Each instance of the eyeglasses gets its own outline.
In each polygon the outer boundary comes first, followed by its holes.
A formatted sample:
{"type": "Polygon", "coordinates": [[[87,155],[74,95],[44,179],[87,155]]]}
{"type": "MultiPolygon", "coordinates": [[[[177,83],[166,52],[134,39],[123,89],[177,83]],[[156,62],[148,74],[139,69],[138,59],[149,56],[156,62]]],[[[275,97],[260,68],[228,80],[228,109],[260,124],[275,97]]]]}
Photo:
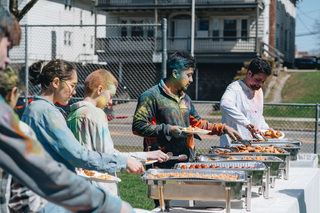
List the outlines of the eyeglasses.
{"type": "Polygon", "coordinates": [[[72,93],[75,89],[76,91],[77,85],[78,84],[72,84],[67,81],[62,81],[66,83],[67,83],[68,87],[70,86],[71,87],[71,91],[72,93]]]}

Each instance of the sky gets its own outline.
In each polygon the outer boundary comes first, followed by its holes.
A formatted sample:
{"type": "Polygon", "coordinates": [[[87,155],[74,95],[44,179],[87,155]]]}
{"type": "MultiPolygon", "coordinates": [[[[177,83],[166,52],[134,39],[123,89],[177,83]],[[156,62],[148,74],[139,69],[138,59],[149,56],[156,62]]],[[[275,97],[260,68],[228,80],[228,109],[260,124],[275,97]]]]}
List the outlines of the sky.
{"type": "Polygon", "coordinates": [[[297,2],[296,19],[296,34],[295,41],[298,51],[308,51],[309,54],[320,54],[320,29],[315,29],[315,23],[317,19],[320,24],[320,0],[302,0],[302,2],[297,2]],[[311,33],[317,30],[319,34],[311,35],[311,33]],[[303,35],[307,33],[309,35],[303,35]]]}

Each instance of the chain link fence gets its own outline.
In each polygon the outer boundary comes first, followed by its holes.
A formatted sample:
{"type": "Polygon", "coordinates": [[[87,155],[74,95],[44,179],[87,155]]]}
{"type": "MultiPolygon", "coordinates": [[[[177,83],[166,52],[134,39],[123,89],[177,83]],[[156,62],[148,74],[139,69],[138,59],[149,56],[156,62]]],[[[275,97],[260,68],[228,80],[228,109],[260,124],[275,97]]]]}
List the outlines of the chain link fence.
{"type": "MultiPolygon", "coordinates": [[[[285,134],[285,138],[293,138],[303,141],[300,152],[303,153],[318,153],[317,142],[319,121],[317,117],[319,118],[319,106],[316,104],[265,104],[264,109],[264,113],[265,119],[269,126],[275,130],[280,130],[285,134]]],[[[115,119],[109,121],[109,126],[115,146],[119,149],[124,151],[143,150],[143,138],[132,134],[131,129],[132,121],[137,102],[134,99],[129,102],[113,106],[116,115],[115,119]]],[[[195,107],[201,117],[213,123],[220,123],[222,113],[219,107],[219,101],[194,101],[195,107]]],[[[220,140],[218,136],[201,135],[202,141],[196,140],[195,141],[197,152],[202,153],[208,153],[212,145],[220,145],[220,140]]]]}
{"type": "MultiPolygon", "coordinates": [[[[93,71],[99,69],[107,69],[119,80],[119,86],[114,101],[115,105],[110,109],[105,110],[110,117],[109,126],[115,147],[121,151],[143,151],[143,138],[133,135],[131,129],[132,121],[138,98],[144,91],[157,84],[162,76],[161,69],[162,56],[166,57],[166,52],[162,52],[162,45],[165,41],[166,37],[162,35],[162,24],[118,24],[117,25],[55,26],[22,26],[22,38],[20,46],[13,48],[10,53],[13,68],[19,71],[27,79],[29,75],[25,75],[26,67],[39,60],[48,61],[54,59],[62,59],[72,62],[76,65],[78,74],[78,85],[77,92],[71,103],[83,99],[83,86],[85,78],[93,71]]],[[[265,104],[264,115],[269,126],[276,130],[284,132],[286,138],[294,138],[304,141],[300,152],[311,153],[318,153],[317,145],[319,109],[318,105],[313,104],[265,104]]],[[[218,101],[194,101],[195,106],[199,114],[203,118],[215,123],[221,122],[221,113],[218,101]]],[[[196,141],[197,152],[208,152],[212,145],[219,145],[219,136],[202,136],[202,141],[196,141]]],[[[28,95],[37,95],[41,88],[32,85],[26,80],[27,90],[28,95]]]]}

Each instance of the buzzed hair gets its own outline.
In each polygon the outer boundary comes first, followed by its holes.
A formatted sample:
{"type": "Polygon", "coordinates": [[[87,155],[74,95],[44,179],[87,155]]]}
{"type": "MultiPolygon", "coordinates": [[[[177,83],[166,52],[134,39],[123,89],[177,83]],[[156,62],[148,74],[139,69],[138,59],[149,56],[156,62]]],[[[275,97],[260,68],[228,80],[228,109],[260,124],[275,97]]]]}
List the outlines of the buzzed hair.
{"type": "Polygon", "coordinates": [[[100,84],[104,89],[109,90],[113,84],[114,85],[117,87],[118,87],[118,82],[117,80],[112,73],[104,69],[101,69],[97,70],[88,75],[84,83],[84,95],[87,96],[91,95],[100,84]]]}

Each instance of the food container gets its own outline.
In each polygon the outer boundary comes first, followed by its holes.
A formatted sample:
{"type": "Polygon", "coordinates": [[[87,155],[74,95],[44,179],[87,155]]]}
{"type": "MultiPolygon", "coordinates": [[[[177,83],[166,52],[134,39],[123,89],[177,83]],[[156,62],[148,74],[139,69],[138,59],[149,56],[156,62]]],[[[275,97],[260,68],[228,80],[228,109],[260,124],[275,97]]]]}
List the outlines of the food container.
{"type": "MultiPolygon", "coordinates": [[[[297,139],[292,139],[284,138],[282,139],[268,139],[267,141],[255,139],[249,140],[245,140],[247,141],[251,143],[251,144],[260,143],[274,143],[272,144],[281,143],[290,143],[294,144],[298,146],[301,146],[302,143],[303,142],[297,139]]],[[[235,141],[231,141],[231,143],[237,144],[241,144],[239,142],[235,141]]]]}
{"type": "Polygon", "coordinates": [[[223,171],[228,170],[235,171],[239,171],[239,170],[247,172],[248,176],[252,176],[251,182],[253,187],[254,186],[262,186],[263,182],[263,173],[267,171],[267,167],[262,162],[254,161],[229,161],[225,162],[205,162],[179,163],[175,164],[174,170],[175,169],[182,169],[185,167],[189,168],[184,171],[188,171],[191,165],[196,166],[197,164],[200,168],[198,169],[211,169],[215,171],[223,171]],[[211,166],[218,167],[220,168],[210,168],[211,166]],[[207,168],[202,168],[205,167],[207,168]]]}
{"type": "MultiPolygon", "coordinates": [[[[226,156],[214,154],[197,154],[196,158],[198,162],[204,162],[211,161],[209,162],[215,161],[226,162],[241,161],[245,162],[250,161],[248,162],[254,161],[263,162],[270,171],[269,173],[271,187],[274,188],[275,186],[275,179],[281,175],[280,170],[281,172],[280,166],[284,161],[280,158],[276,156],[261,156],[261,157],[266,160],[256,160],[258,159],[253,160],[243,159],[244,158],[254,158],[258,157],[253,155],[241,156],[233,156],[232,155],[233,160],[228,159],[232,156],[227,156],[226,156]]],[[[269,179],[265,176],[267,180],[266,179],[267,184],[269,181],[269,179]]],[[[266,190],[268,190],[268,184],[267,185],[266,190]]]]}
{"type": "Polygon", "coordinates": [[[154,178],[151,176],[166,173],[186,173],[186,171],[181,169],[150,169],[140,178],[146,182],[148,189],[148,197],[154,199],[159,199],[160,203],[160,207],[162,211],[169,208],[167,201],[172,199],[179,200],[226,200],[226,208],[227,212],[230,212],[230,200],[241,200],[242,196],[242,188],[245,183],[248,188],[248,193],[246,198],[247,210],[250,210],[251,206],[251,181],[247,177],[247,173],[244,171],[216,171],[204,169],[205,170],[200,170],[192,169],[187,171],[187,173],[205,175],[217,175],[222,174],[235,175],[239,176],[237,180],[212,179],[206,178],[178,178],[174,177],[160,178],[154,178]]]}
{"type": "Polygon", "coordinates": [[[278,143],[270,142],[263,142],[259,143],[255,143],[254,145],[262,145],[266,146],[273,145],[275,147],[283,149],[290,153],[290,159],[291,161],[295,161],[297,160],[297,156],[300,149],[300,146],[297,145],[292,143],[288,143],[282,142],[283,143],[277,142],[278,143]]]}

